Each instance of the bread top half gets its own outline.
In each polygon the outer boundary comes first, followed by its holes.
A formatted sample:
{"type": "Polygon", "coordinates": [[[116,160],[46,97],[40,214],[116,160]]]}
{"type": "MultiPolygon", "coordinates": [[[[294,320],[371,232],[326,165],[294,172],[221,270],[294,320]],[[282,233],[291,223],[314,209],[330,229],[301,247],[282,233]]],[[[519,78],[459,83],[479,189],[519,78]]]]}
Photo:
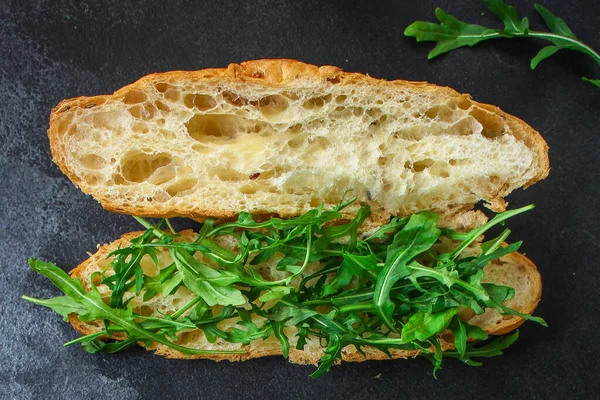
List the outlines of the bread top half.
{"type": "Polygon", "coordinates": [[[548,147],[541,135],[524,122],[492,105],[482,104],[452,89],[419,82],[387,81],[356,73],[348,73],[330,65],[319,67],[292,60],[274,59],[231,64],[226,68],[151,74],[111,95],[79,97],[62,101],[52,112],[48,131],[54,162],[84,192],[93,196],[108,210],[147,217],[231,218],[244,210],[259,215],[296,216],[322,203],[331,208],[348,192],[359,200],[346,210],[348,217],[363,205],[370,204],[375,220],[383,221],[391,215],[404,215],[428,209],[456,217],[481,200],[496,212],[505,209],[504,197],[516,188],[528,186],[546,177],[549,171],[548,147]]]}

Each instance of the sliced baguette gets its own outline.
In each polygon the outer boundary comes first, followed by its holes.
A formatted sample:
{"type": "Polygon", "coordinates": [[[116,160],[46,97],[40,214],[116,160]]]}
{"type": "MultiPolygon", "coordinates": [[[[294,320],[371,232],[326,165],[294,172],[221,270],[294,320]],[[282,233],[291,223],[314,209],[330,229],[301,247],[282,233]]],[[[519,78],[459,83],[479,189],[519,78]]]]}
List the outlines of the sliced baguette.
{"type": "Polygon", "coordinates": [[[391,215],[433,210],[444,213],[463,211],[482,199],[496,212],[505,209],[503,197],[518,187],[530,185],[547,176],[549,170],[548,147],[542,137],[527,124],[493,106],[479,103],[451,89],[424,83],[382,80],[328,66],[319,67],[291,60],[258,60],[232,65],[225,69],[209,69],[191,72],[176,71],[149,75],[111,95],[75,98],[63,101],[52,112],[48,131],[54,162],[82,191],[93,196],[108,210],[136,215],[159,217],[181,216],[201,220],[207,216],[228,218],[242,211],[287,217],[298,215],[323,202],[327,208],[337,203],[347,189],[353,189],[359,201],[347,209],[349,215],[368,202],[379,222],[391,215]]]}
{"type": "MultiPolygon", "coordinates": [[[[512,253],[486,266],[483,281],[506,285],[515,288],[515,296],[505,304],[525,314],[531,314],[535,309],[541,297],[542,285],[541,278],[535,265],[522,254],[512,253]]],[[[178,343],[192,348],[219,350],[232,350],[243,349],[247,353],[240,355],[196,355],[188,357],[163,345],[153,345],[148,348],[157,354],[171,358],[204,358],[217,360],[241,361],[266,356],[281,355],[281,346],[275,337],[270,337],[266,340],[256,340],[245,346],[235,344],[219,339],[214,343],[208,342],[201,330],[193,330],[180,334],[178,343]]],[[[195,295],[186,288],[179,288],[175,293],[166,297],[159,295],[142,303],[143,292],[138,296],[133,298],[130,303],[135,311],[142,314],[158,316],[176,311],[180,307],[193,299],[195,295]]],[[[97,252],[71,272],[71,276],[79,279],[87,290],[91,290],[91,277],[93,273],[104,269],[111,260],[106,258],[111,251],[127,245],[131,239],[138,236],[143,232],[133,232],[124,235],[117,241],[100,247],[97,252]]],[[[505,334],[515,329],[525,321],[521,318],[514,316],[502,316],[494,310],[489,309],[483,314],[477,315],[466,309],[461,312],[461,318],[480,327],[492,335],[505,334]]],[[[322,355],[322,349],[317,339],[310,339],[303,351],[294,349],[296,343],[295,328],[289,326],[286,331],[292,345],[289,356],[290,362],[302,364],[316,364],[322,355]]],[[[359,353],[353,346],[347,346],[342,353],[344,361],[363,361],[389,358],[384,353],[374,348],[364,347],[366,358],[359,353]]],[[[76,330],[83,334],[89,334],[104,329],[103,321],[82,322],[72,313],[69,320],[76,330]]],[[[285,272],[277,271],[273,265],[265,264],[256,267],[266,279],[280,279],[285,272]]],[[[392,358],[405,358],[418,356],[418,351],[391,350],[392,358]]],[[[159,252],[159,268],[163,268],[172,263],[168,251],[159,252]]],[[[149,259],[142,263],[146,274],[156,274],[153,263],[149,259]]],[[[193,241],[197,236],[193,231],[181,231],[182,238],[187,241],[193,241]]],[[[105,299],[111,295],[107,286],[101,285],[97,287],[105,299]]],[[[221,323],[220,328],[225,329],[236,324],[236,320],[232,319],[221,323]]],[[[226,237],[219,237],[220,245],[230,247],[236,242],[229,242],[226,237]]],[[[444,349],[454,348],[450,341],[441,340],[444,349]]],[[[258,317],[255,321],[259,327],[263,320],[258,317]]],[[[211,264],[209,259],[203,258],[204,262],[211,264]]]]}

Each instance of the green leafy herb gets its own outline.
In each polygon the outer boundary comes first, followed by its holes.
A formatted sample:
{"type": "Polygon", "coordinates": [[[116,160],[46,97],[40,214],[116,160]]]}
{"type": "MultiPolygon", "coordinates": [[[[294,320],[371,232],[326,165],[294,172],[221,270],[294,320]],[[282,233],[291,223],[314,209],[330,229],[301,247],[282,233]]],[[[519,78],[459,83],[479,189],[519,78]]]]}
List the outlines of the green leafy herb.
{"type": "Polygon", "coordinates": [[[274,286],[269,289],[269,291],[263,294],[259,298],[260,301],[266,302],[280,299],[289,294],[292,290],[292,288],[288,286],[274,286]]]}
{"type": "Polygon", "coordinates": [[[395,307],[394,303],[390,300],[390,291],[394,284],[400,279],[411,274],[405,265],[417,255],[430,249],[439,237],[441,232],[437,227],[437,222],[438,216],[433,213],[420,213],[412,216],[406,226],[394,236],[394,240],[388,249],[384,268],[378,279],[375,287],[374,302],[379,316],[392,331],[397,331],[395,325],[392,321],[392,315],[395,307]]]}
{"type": "Polygon", "coordinates": [[[456,350],[461,357],[465,356],[467,348],[467,341],[469,338],[474,339],[485,340],[488,338],[488,334],[477,326],[473,325],[461,320],[456,314],[449,327],[454,335],[455,337],[454,343],[456,350]]]}
{"type": "MultiPolygon", "coordinates": [[[[330,210],[315,208],[296,218],[284,220],[278,218],[257,222],[251,214],[242,213],[236,221],[218,225],[207,219],[194,241],[176,235],[167,219],[156,225],[139,216],[135,218],[147,229],[143,234],[111,253],[109,267],[93,274],[88,289],[52,264],[37,260],[30,260],[30,267],[49,278],[65,295],[43,300],[23,296],[26,300],[51,308],[66,319],[73,314],[83,322],[95,320],[104,322],[104,328],[67,343],[79,343],[88,352],[117,352],[138,343],[147,346],[158,343],[187,355],[244,353],[244,347],[273,336],[280,342],[284,357],[288,357],[291,345],[301,350],[310,342],[321,344],[324,350],[320,365],[311,376],[316,377],[328,371],[341,357],[343,347],[354,346],[361,354],[368,345],[391,356],[394,350],[414,350],[433,360],[435,373],[448,355],[474,365],[472,358],[499,354],[516,336],[479,347],[470,344],[469,339],[485,340],[488,336],[482,329],[459,319],[459,308],[471,308],[477,315],[492,307],[502,314],[514,315],[545,324],[542,319],[521,313],[503,304],[514,295],[514,288],[482,282],[484,265],[519,248],[520,242],[503,245],[510,232],[507,228],[498,236],[481,244],[477,255],[464,256],[484,232],[533,207],[529,206],[496,215],[486,224],[470,233],[437,228],[438,216],[431,212],[421,212],[405,218],[394,218],[365,238],[359,235],[360,227],[370,213],[369,207],[362,207],[352,221],[336,222],[353,199],[330,210]],[[141,305],[157,296],[172,296],[184,289],[194,295],[171,314],[143,313],[141,305]],[[201,330],[209,343],[236,343],[240,351],[211,351],[186,347],[178,343],[183,333],[201,330]],[[261,274],[261,263],[270,263],[282,276],[275,280],[261,274]],[[147,255],[159,273],[146,274],[140,262],[147,255]],[[449,332],[453,333],[455,350],[441,351],[449,345],[442,340],[449,332]],[[441,237],[457,243],[449,251],[440,244],[441,237]],[[237,246],[223,247],[222,236],[237,240],[237,246]],[[103,293],[109,291],[110,301],[106,305],[95,282],[99,282],[103,293]],[[158,263],[161,258],[170,257],[171,263],[158,263]],[[170,229],[161,230],[163,223],[170,229]]],[[[505,21],[508,29],[519,29],[522,24],[511,17],[505,21]]]]}
{"type": "Polygon", "coordinates": [[[453,317],[457,314],[459,308],[450,308],[444,311],[436,313],[420,312],[411,315],[406,324],[403,326],[401,338],[403,343],[409,343],[416,340],[425,341],[436,334],[444,331],[448,326],[453,317]]]}
{"type": "Polygon", "coordinates": [[[171,248],[170,252],[174,260],[184,285],[194,292],[200,295],[209,306],[220,305],[244,305],[246,301],[239,290],[230,285],[237,281],[237,276],[226,272],[218,271],[207,266],[193,258],[190,254],[185,251],[176,251],[171,248]]]}
{"type": "MultiPolygon", "coordinates": [[[[471,47],[483,41],[500,38],[536,38],[548,41],[553,44],[542,48],[539,52],[531,61],[530,66],[534,70],[540,62],[561,50],[573,50],[581,52],[591,57],[600,65],[600,55],[578,38],[562,19],[555,16],[546,8],[538,4],[534,6],[546,24],[550,32],[538,31],[531,31],[527,17],[520,19],[514,7],[508,5],[502,0],[484,0],[487,6],[504,24],[504,29],[490,28],[461,21],[438,8],[434,12],[440,24],[422,21],[417,21],[407,27],[404,32],[406,36],[414,37],[418,42],[425,41],[431,41],[437,44],[427,57],[431,59],[440,55],[458,48],[467,46],[471,47]]],[[[584,77],[583,79],[600,88],[600,80],[589,79],[584,77]]]]}
{"type": "Polygon", "coordinates": [[[464,353],[462,354],[458,351],[447,351],[443,353],[445,357],[455,358],[460,360],[471,366],[482,366],[481,362],[476,361],[471,358],[476,357],[490,357],[502,355],[504,350],[514,343],[519,338],[519,331],[513,333],[505,336],[499,337],[485,344],[474,344],[466,346],[464,353]]]}

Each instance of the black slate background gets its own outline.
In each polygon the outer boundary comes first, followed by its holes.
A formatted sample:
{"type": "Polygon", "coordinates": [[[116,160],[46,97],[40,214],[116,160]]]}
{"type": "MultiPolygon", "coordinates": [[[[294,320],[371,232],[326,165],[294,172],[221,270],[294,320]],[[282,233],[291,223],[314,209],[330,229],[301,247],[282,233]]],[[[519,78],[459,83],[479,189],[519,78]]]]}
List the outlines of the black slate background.
{"type": "MultiPolygon", "coordinates": [[[[563,52],[544,62],[533,72],[528,67],[529,60],[543,44],[532,41],[499,41],[453,52],[429,63],[425,57],[431,46],[402,37],[405,26],[417,19],[431,20],[436,5],[466,20],[499,25],[479,1],[261,1],[36,1],[0,1],[0,361],[0,398],[101,398],[105,399],[180,398],[476,398],[499,399],[598,398],[600,345],[596,338],[599,324],[600,178],[599,90],[579,80],[580,76],[600,77],[600,68],[578,53],[563,52]],[[54,312],[21,301],[22,293],[45,298],[59,293],[48,281],[29,270],[25,260],[32,256],[53,260],[68,270],[78,264],[99,243],[109,242],[137,226],[130,217],[108,213],[73,186],[51,161],[46,134],[49,112],[62,98],[111,92],[150,72],[226,66],[230,62],[269,57],[288,57],[316,64],[330,64],[388,79],[426,80],[472,94],[479,101],[495,104],[527,121],[544,135],[549,144],[552,169],[550,178],[524,191],[516,191],[508,198],[513,207],[535,202],[536,210],[510,222],[514,240],[524,239],[523,249],[538,265],[544,279],[544,295],[537,312],[550,323],[547,329],[529,322],[521,330],[521,339],[502,357],[488,360],[480,369],[449,360],[434,380],[426,360],[371,362],[343,365],[317,381],[307,377],[314,367],[291,365],[279,357],[232,364],[204,361],[166,360],[138,349],[115,355],[88,355],[77,347],[62,348],[62,343],[77,336],[54,312]]],[[[566,20],[577,34],[596,49],[600,48],[598,6],[592,1],[543,0],[548,7],[566,20]]],[[[520,14],[529,15],[535,28],[543,28],[540,18],[534,15],[533,1],[514,1],[520,14]]]]}

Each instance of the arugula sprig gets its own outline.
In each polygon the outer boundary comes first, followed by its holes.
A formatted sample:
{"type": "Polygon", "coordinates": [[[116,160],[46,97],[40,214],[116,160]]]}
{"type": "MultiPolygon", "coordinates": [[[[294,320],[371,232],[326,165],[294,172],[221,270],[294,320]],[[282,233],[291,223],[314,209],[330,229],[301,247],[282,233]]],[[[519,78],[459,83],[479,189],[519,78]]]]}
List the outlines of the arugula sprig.
{"type": "MultiPolygon", "coordinates": [[[[449,350],[444,352],[444,357],[455,358],[471,366],[482,366],[481,362],[473,360],[473,357],[481,358],[482,357],[487,358],[502,355],[504,350],[514,343],[519,338],[519,331],[517,330],[510,334],[496,338],[484,344],[476,343],[465,345],[462,352],[458,350],[454,351],[449,350]]],[[[437,364],[434,358],[429,354],[425,354],[424,356],[434,363],[434,367],[437,364]]],[[[473,338],[482,338],[479,336],[474,336],[473,338]]]]}
{"type": "MultiPolygon", "coordinates": [[[[483,0],[491,12],[501,19],[504,25],[504,29],[490,28],[479,25],[463,22],[439,8],[434,11],[439,24],[417,20],[406,28],[404,34],[410,37],[414,37],[418,42],[425,41],[435,41],[436,45],[430,52],[427,58],[431,59],[458,48],[467,46],[471,47],[483,41],[500,38],[533,38],[542,39],[553,43],[541,49],[535,57],[530,61],[530,68],[535,69],[540,62],[561,50],[573,50],[581,52],[591,57],[600,65],[600,55],[576,36],[563,19],[555,16],[551,11],[539,4],[533,5],[551,32],[537,31],[531,31],[528,18],[520,19],[514,7],[508,5],[502,0],[483,0]]],[[[600,88],[600,79],[590,79],[583,77],[582,79],[600,88]]]]}
{"type": "Polygon", "coordinates": [[[395,350],[417,350],[434,362],[434,373],[440,368],[443,356],[455,357],[475,366],[472,357],[495,355],[512,343],[512,339],[477,348],[467,343],[471,339],[487,340],[487,333],[460,318],[459,309],[468,308],[479,314],[490,308],[506,315],[514,315],[546,325],[541,318],[519,313],[503,304],[515,295],[513,288],[482,282],[484,265],[518,249],[521,242],[503,245],[510,231],[506,229],[497,237],[481,244],[478,256],[465,256],[465,251],[485,232],[511,217],[529,210],[530,206],[498,214],[482,227],[467,233],[438,228],[438,215],[431,212],[421,212],[408,217],[397,217],[368,235],[362,236],[359,228],[371,213],[368,206],[362,207],[353,220],[342,223],[340,210],[353,203],[353,199],[330,210],[318,207],[296,218],[285,220],[274,218],[259,222],[250,214],[242,212],[237,221],[216,225],[213,220],[207,220],[192,243],[176,234],[167,220],[155,225],[143,218],[135,217],[146,229],[143,234],[109,254],[110,264],[105,270],[95,273],[110,294],[106,305],[92,278],[90,290],[52,264],[37,260],[30,260],[30,267],[49,278],[65,295],[44,301],[24,296],[26,300],[52,308],[66,318],[73,313],[82,322],[102,320],[105,328],[65,344],[80,343],[88,352],[117,352],[138,342],[146,346],[158,343],[185,354],[245,353],[242,347],[275,335],[286,358],[292,346],[300,350],[311,340],[319,340],[324,350],[320,364],[313,377],[322,375],[341,359],[343,347],[353,346],[363,354],[367,347],[375,348],[389,355],[395,350]],[[172,295],[183,286],[196,295],[172,314],[142,315],[139,306],[155,297],[172,295]],[[209,342],[223,341],[242,345],[240,351],[210,351],[186,347],[178,343],[182,333],[200,329],[209,342]],[[285,274],[285,278],[270,280],[259,273],[259,265],[269,263],[285,274]],[[453,334],[455,351],[443,351],[441,335],[448,332],[453,334]],[[148,257],[159,271],[151,276],[145,273],[141,263],[148,257]],[[236,238],[236,248],[224,247],[220,237],[236,238]],[[440,244],[442,238],[456,242],[453,249],[444,251],[440,244]],[[159,257],[169,256],[173,263],[159,267],[159,257]],[[233,328],[223,329],[220,323],[227,320],[237,321],[233,328]],[[286,327],[295,327],[296,337],[288,337],[286,327]],[[169,231],[160,228],[166,221],[169,231]]]}

